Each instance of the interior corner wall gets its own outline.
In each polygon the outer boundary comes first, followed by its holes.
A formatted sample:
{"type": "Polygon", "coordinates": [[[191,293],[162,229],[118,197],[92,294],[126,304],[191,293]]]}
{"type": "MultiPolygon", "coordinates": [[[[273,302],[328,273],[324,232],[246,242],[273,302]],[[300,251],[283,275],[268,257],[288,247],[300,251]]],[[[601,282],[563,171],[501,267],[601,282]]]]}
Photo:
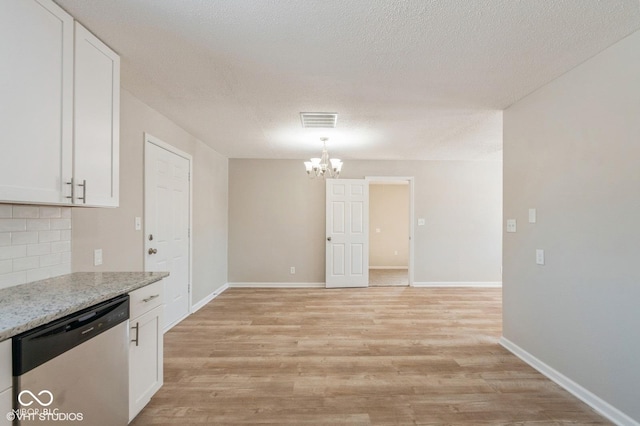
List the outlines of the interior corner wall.
{"type": "Polygon", "coordinates": [[[192,286],[194,305],[227,283],[228,183],[228,159],[213,150],[168,119],[139,100],[123,88],[121,92],[120,163],[120,207],[112,209],[102,208],[89,209],[72,208],[73,228],[72,237],[72,271],[144,271],[144,232],[134,230],[134,217],[144,217],[144,132],[148,133],[173,146],[193,156],[192,244],[193,248],[192,263],[193,267],[192,286]],[[103,249],[103,266],[93,266],[93,250],[99,248],[103,249]]]}
{"type": "Polygon", "coordinates": [[[409,263],[409,248],[410,222],[409,213],[410,196],[409,185],[389,184],[370,184],[369,193],[369,241],[370,245],[369,254],[369,262],[370,268],[406,268],[409,263]]]}
{"type": "Polygon", "coordinates": [[[640,255],[640,80],[640,32],[636,32],[508,108],[504,113],[504,219],[517,219],[517,233],[504,233],[503,328],[505,338],[636,421],[640,423],[638,396],[640,380],[640,270],[637,265],[640,255]],[[545,266],[535,265],[535,249],[545,249],[545,266]],[[537,224],[527,224],[528,208],[537,208],[537,224]]]}
{"type": "MultiPolygon", "coordinates": [[[[383,161],[347,160],[340,178],[363,178],[367,176],[414,176],[415,218],[425,218],[425,226],[415,226],[415,256],[414,281],[419,282],[500,282],[501,276],[502,161],[383,161]]],[[[229,282],[316,283],[325,281],[325,181],[321,179],[308,179],[301,160],[266,160],[230,159],[229,164],[229,282]],[[290,266],[296,267],[296,275],[290,274],[290,266]]]]}

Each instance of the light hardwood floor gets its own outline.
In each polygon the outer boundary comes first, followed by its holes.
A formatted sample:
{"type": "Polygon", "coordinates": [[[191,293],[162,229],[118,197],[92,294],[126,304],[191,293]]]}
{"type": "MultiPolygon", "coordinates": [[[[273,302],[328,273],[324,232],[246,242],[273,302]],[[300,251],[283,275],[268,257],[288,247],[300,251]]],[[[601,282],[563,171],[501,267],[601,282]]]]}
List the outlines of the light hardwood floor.
{"type": "Polygon", "coordinates": [[[357,289],[230,289],[165,334],[165,385],[133,422],[134,426],[166,424],[192,425],[207,424],[335,425],[339,424],[458,425],[599,425],[610,424],[584,404],[522,362],[497,343],[501,333],[501,289],[442,289],[389,287],[357,289]]]}
{"type": "Polygon", "coordinates": [[[408,269],[369,269],[369,287],[409,286],[408,269]]]}

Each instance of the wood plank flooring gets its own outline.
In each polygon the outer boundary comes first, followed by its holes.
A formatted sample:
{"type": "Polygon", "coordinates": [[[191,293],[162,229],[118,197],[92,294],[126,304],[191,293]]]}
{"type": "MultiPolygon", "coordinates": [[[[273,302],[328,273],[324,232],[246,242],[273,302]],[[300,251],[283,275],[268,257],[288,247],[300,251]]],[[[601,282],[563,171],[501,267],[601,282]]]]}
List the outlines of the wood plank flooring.
{"type": "Polygon", "coordinates": [[[610,424],[587,406],[511,354],[497,343],[501,333],[501,289],[489,289],[388,287],[357,289],[230,289],[165,334],[165,385],[132,423],[136,426],[169,424],[190,425],[255,424],[284,425],[413,425],[603,425],[610,424]]]}
{"type": "Polygon", "coordinates": [[[369,269],[369,287],[409,286],[408,269],[369,269]]]}

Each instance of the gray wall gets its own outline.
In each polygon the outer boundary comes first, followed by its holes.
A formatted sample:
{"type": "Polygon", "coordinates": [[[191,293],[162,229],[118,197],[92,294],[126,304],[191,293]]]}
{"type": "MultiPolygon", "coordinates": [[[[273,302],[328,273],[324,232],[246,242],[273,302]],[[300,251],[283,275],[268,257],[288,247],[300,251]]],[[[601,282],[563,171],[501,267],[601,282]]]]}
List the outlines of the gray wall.
{"type": "MultiPolygon", "coordinates": [[[[367,161],[345,160],[342,178],[362,178],[366,176],[415,176],[415,218],[425,218],[427,225],[415,227],[415,282],[501,282],[501,208],[502,163],[493,161],[367,161]]],[[[324,282],[325,270],[325,185],[323,180],[309,180],[300,160],[260,160],[230,159],[229,167],[229,282],[324,282]],[[296,276],[289,273],[289,266],[296,266],[296,276]]]]}
{"type": "Polygon", "coordinates": [[[228,160],[123,89],[121,99],[120,194],[120,207],[115,209],[72,209],[73,228],[72,243],[72,267],[74,271],[144,271],[144,247],[143,232],[134,230],[134,218],[138,216],[144,218],[144,170],[143,166],[144,134],[146,132],[192,155],[194,159],[193,168],[193,280],[193,303],[197,302],[225,284],[227,279],[228,160]],[[103,248],[103,266],[93,267],[93,250],[97,248],[103,248]]]}
{"type": "Polygon", "coordinates": [[[407,267],[409,260],[409,232],[410,221],[409,212],[410,194],[408,185],[386,184],[371,184],[369,190],[369,240],[370,244],[369,255],[369,263],[371,268],[380,267],[407,267]]]}
{"type": "Polygon", "coordinates": [[[504,304],[504,336],[534,356],[640,422],[638,395],[640,388],[640,270],[637,265],[640,258],[640,48],[640,32],[637,32],[510,107],[504,114],[504,218],[518,219],[518,233],[504,233],[504,269],[503,282],[504,304]],[[535,264],[535,248],[545,249],[546,263],[543,267],[535,264]],[[527,224],[527,208],[537,208],[538,220],[536,224],[527,224]]]}

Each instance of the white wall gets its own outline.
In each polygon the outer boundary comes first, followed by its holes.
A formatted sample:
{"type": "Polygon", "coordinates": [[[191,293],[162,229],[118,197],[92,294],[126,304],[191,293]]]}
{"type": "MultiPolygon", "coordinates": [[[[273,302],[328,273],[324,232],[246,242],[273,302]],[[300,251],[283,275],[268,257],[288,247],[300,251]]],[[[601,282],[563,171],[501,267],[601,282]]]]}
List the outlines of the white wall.
{"type": "Polygon", "coordinates": [[[115,209],[93,209],[73,208],[72,213],[74,227],[72,241],[72,266],[74,271],[144,271],[144,237],[142,231],[134,231],[134,220],[136,216],[144,218],[144,132],[148,133],[193,156],[193,272],[192,287],[194,304],[227,283],[227,264],[228,160],[208,147],[164,116],[143,103],[126,90],[122,90],[121,96],[120,197],[120,207],[115,209]],[[93,250],[97,248],[103,248],[103,266],[93,267],[93,250]]]}
{"type": "Polygon", "coordinates": [[[513,105],[504,112],[504,218],[518,219],[518,233],[504,233],[504,270],[503,281],[504,303],[504,337],[634,419],[640,422],[640,276],[640,120],[640,32],[636,32],[568,73],[513,105]],[[535,264],[535,248],[545,249],[546,264],[540,267],[535,264]],[[527,209],[537,207],[538,219],[536,224],[527,224],[527,209]]]}
{"type": "MultiPolygon", "coordinates": [[[[415,282],[501,282],[501,211],[502,163],[493,161],[383,161],[347,160],[341,178],[363,178],[367,176],[415,176],[415,218],[425,218],[427,225],[415,227],[415,282]]],[[[325,282],[325,181],[308,179],[301,160],[257,160],[231,159],[229,165],[229,282],[325,282]],[[290,266],[296,266],[296,276],[289,273],[290,266]]]]}

